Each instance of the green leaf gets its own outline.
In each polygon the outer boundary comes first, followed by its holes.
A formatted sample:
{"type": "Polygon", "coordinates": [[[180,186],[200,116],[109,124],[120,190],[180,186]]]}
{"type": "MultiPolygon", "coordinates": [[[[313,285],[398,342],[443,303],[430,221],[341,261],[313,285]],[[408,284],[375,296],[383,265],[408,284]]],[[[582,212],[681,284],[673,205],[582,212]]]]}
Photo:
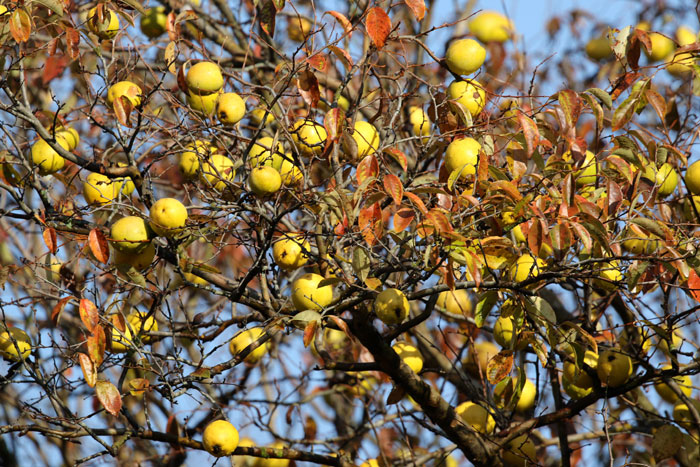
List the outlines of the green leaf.
{"type": "Polygon", "coordinates": [[[59,16],[63,17],[64,13],[63,8],[60,1],[56,0],[33,0],[37,3],[47,8],[59,16]]]}
{"type": "Polygon", "coordinates": [[[631,95],[621,103],[619,107],[614,111],[612,121],[612,130],[617,131],[627,124],[633,118],[637,105],[639,101],[638,96],[631,95]]]}
{"type": "Polygon", "coordinates": [[[609,93],[599,88],[590,88],[584,92],[594,96],[606,107],[609,109],[612,109],[612,98],[609,93]]]}
{"type": "Polygon", "coordinates": [[[498,300],[498,296],[497,291],[493,290],[489,290],[482,295],[476,307],[475,316],[475,323],[480,329],[483,325],[491,310],[498,300]]]}
{"type": "Polygon", "coordinates": [[[371,261],[369,256],[365,249],[359,246],[354,249],[353,253],[352,264],[353,270],[358,277],[363,283],[369,275],[371,265],[371,261]]]}

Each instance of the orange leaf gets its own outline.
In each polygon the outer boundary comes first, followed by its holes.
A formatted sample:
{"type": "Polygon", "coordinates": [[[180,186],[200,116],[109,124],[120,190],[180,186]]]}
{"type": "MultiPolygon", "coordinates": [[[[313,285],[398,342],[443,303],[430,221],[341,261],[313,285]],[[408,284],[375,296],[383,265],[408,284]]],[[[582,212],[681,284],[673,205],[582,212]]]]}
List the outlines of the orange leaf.
{"type": "Polygon", "coordinates": [[[700,277],[694,269],[691,269],[689,274],[688,281],[688,291],[695,300],[700,302],[700,277]]]}
{"type": "Polygon", "coordinates": [[[113,101],[113,109],[116,117],[119,123],[124,126],[130,126],[130,116],[133,106],[130,100],[125,96],[120,96],[113,101]]]}
{"type": "Polygon", "coordinates": [[[334,142],[338,141],[345,125],[345,113],[342,108],[336,107],[327,112],[324,118],[324,126],[328,134],[329,139],[334,142]]]}
{"type": "Polygon", "coordinates": [[[415,194],[411,192],[407,191],[403,194],[421,211],[422,214],[427,214],[428,211],[427,208],[421,199],[415,194]]]}
{"type": "Polygon", "coordinates": [[[121,395],[115,386],[110,381],[98,381],[96,384],[96,393],[99,400],[107,411],[114,416],[117,416],[121,409],[122,403],[121,395]]]}
{"type": "Polygon", "coordinates": [[[336,324],[341,331],[345,333],[350,340],[354,342],[355,338],[351,332],[345,320],[338,316],[330,315],[328,318],[336,324]]]}
{"type": "Polygon", "coordinates": [[[513,350],[503,350],[490,359],[487,365],[487,378],[490,384],[496,384],[502,380],[511,372],[513,364],[513,350]]]}
{"type": "Polygon", "coordinates": [[[424,17],[426,12],[426,8],[424,0],[406,0],[406,4],[411,10],[418,21],[422,21],[424,17]]]}
{"type": "Polygon", "coordinates": [[[524,135],[526,140],[527,152],[528,157],[532,156],[532,155],[540,140],[540,135],[536,123],[530,118],[522,112],[518,112],[518,120],[521,126],[524,135]]]}
{"type": "Polygon", "coordinates": [[[347,51],[336,46],[331,45],[327,47],[333,52],[336,57],[342,61],[345,68],[349,70],[353,65],[353,61],[351,57],[347,51]]]}
{"type": "Polygon", "coordinates": [[[384,178],[383,182],[385,190],[392,198],[397,206],[400,205],[403,198],[403,194],[404,190],[401,180],[395,175],[391,174],[387,174],[384,178]]]}
{"type": "Polygon", "coordinates": [[[394,231],[401,232],[407,228],[411,223],[414,220],[415,216],[413,209],[409,208],[402,208],[395,212],[393,219],[394,227],[394,231]]]}
{"type": "Polygon", "coordinates": [[[387,148],[383,151],[388,154],[400,165],[404,172],[407,171],[407,157],[403,152],[396,148],[390,147],[392,148],[387,148]]]}
{"type": "Polygon", "coordinates": [[[71,59],[75,60],[79,55],[79,50],[80,36],[79,32],[75,29],[70,27],[66,27],[65,31],[66,35],[66,41],[67,47],[66,51],[71,59]]]}
{"type": "Polygon", "coordinates": [[[307,62],[314,68],[324,73],[326,73],[328,70],[329,63],[326,55],[319,53],[307,58],[307,62]]]}
{"type": "Polygon", "coordinates": [[[29,16],[27,12],[17,7],[10,17],[10,31],[15,41],[20,43],[28,41],[31,34],[32,28],[31,18],[29,16]]]}
{"type": "Polygon", "coordinates": [[[103,362],[104,355],[106,348],[106,338],[104,330],[102,326],[96,325],[92,333],[87,339],[87,346],[88,354],[97,367],[103,362]]]}
{"type": "Polygon", "coordinates": [[[349,40],[352,34],[353,27],[350,21],[342,13],[335,11],[326,12],[334,17],[341,25],[348,36],[349,40]]]}
{"type": "Polygon", "coordinates": [[[314,339],[318,328],[319,321],[315,320],[311,320],[305,327],[303,337],[303,341],[304,347],[308,347],[314,339]]]}
{"type": "Polygon", "coordinates": [[[582,103],[581,99],[575,91],[571,90],[563,90],[558,93],[558,99],[565,116],[566,122],[569,128],[574,128],[579,118],[582,107],[582,103]]]}
{"type": "Polygon", "coordinates": [[[109,248],[107,240],[103,232],[96,228],[90,231],[88,238],[88,242],[90,249],[92,253],[99,262],[103,263],[107,263],[109,259],[109,248]]]}
{"type": "Polygon", "coordinates": [[[492,182],[489,188],[493,191],[498,192],[503,192],[509,196],[513,201],[519,201],[523,198],[522,195],[517,188],[512,182],[503,180],[492,182]]]}
{"type": "Polygon", "coordinates": [[[363,158],[360,162],[357,167],[356,176],[359,186],[367,179],[371,177],[375,177],[378,175],[379,171],[378,161],[374,155],[368,155],[363,158]]]}
{"type": "Polygon", "coordinates": [[[55,229],[50,227],[44,230],[42,234],[43,238],[48,249],[50,253],[55,254],[58,248],[57,245],[57,238],[55,229]]]}
{"type": "Polygon", "coordinates": [[[42,83],[45,85],[63,73],[68,63],[68,61],[64,55],[52,55],[47,58],[44,64],[42,78],[42,83]]]}
{"type": "Polygon", "coordinates": [[[140,396],[144,394],[146,390],[150,387],[150,381],[144,378],[134,378],[129,381],[129,391],[132,396],[140,396]]]}
{"type": "Polygon", "coordinates": [[[83,353],[79,353],[79,363],[84,376],[85,380],[89,387],[94,387],[96,383],[97,379],[97,371],[96,367],[92,361],[89,356],[83,353]]]}
{"type": "Polygon", "coordinates": [[[67,296],[60,300],[54,307],[51,314],[51,318],[54,324],[57,324],[61,314],[65,307],[68,302],[69,302],[76,297],[71,296],[67,296]]]}
{"type": "Polygon", "coordinates": [[[99,313],[94,303],[88,299],[80,299],[79,312],[81,320],[88,330],[92,333],[97,325],[99,324],[99,313]]]}
{"type": "Polygon", "coordinates": [[[385,11],[380,7],[374,7],[369,10],[366,19],[366,28],[370,37],[379,50],[384,46],[391,31],[391,20],[385,11]]]}

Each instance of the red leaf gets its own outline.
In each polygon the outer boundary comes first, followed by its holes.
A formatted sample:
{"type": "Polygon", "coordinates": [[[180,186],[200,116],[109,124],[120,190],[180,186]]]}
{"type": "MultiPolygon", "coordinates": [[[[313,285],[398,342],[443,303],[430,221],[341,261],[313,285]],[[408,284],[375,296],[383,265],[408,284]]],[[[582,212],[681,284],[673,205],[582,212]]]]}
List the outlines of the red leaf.
{"type": "Polygon", "coordinates": [[[387,174],[384,178],[383,182],[385,190],[392,198],[397,206],[400,205],[403,198],[403,193],[404,191],[402,183],[397,176],[392,174],[387,174]]]}
{"type": "Polygon", "coordinates": [[[348,36],[349,40],[352,34],[353,27],[350,21],[342,13],[335,11],[326,12],[334,17],[341,25],[348,36]]]}
{"type": "Polygon", "coordinates": [[[324,126],[327,132],[329,140],[335,142],[339,140],[346,123],[344,109],[337,107],[328,111],[324,118],[324,126]]]}
{"type": "Polygon", "coordinates": [[[94,387],[96,383],[97,379],[97,370],[95,365],[88,355],[83,353],[79,353],[78,357],[80,366],[84,376],[85,380],[89,387],[94,387]]]}
{"type": "Polygon", "coordinates": [[[107,240],[103,232],[96,228],[90,231],[88,238],[88,242],[90,249],[92,253],[99,262],[103,263],[107,263],[109,259],[109,248],[107,240]]]}
{"type": "Polygon", "coordinates": [[[318,52],[317,54],[307,58],[307,62],[314,68],[324,73],[328,72],[329,62],[327,56],[318,52]]]}
{"type": "Polygon", "coordinates": [[[99,324],[99,313],[94,303],[88,299],[80,299],[79,312],[81,320],[88,330],[92,333],[97,325],[99,324]]]}
{"type": "Polygon", "coordinates": [[[57,238],[55,229],[50,227],[44,230],[42,234],[45,243],[50,253],[55,254],[58,248],[57,245],[57,238]]]}
{"type": "Polygon", "coordinates": [[[31,18],[29,16],[23,9],[17,8],[10,17],[10,31],[15,41],[20,43],[28,41],[31,34],[32,28],[31,18]]]}
{"type": "Polygon", "coordinates": [[[559,92],[558,99],[563,111],[569,128],[574,128],[579,118],[582,107],[582,103],[580,98],[576,92],[572,90],[564,90],[559,92]]]}
{"type": "Polygon", "coordinates": [[[92,333],[87,339],[87,346],[88,354],[97,367],[102,363],[106,347],[106,338],[104,330],[102,326],[96,325],[92,333]]]}
{"type": "Polygon", "coordinates": [[[66,51],[69,57],[74,60],[79,57],[79,50],[80,36],[79,32],[75,29],[70,27],[66,27],[65,31],[66,35],[66,42],[67,46],[66,51]]]}
{"type": "Polygon", "coordinates": [[[361,210],[358,217],[358,223],[363,237],[369,246],[374,246],[382,236],[383,229],[382,222],[382,213],[381,208],[378,202],[372,203],[372,205],[361,210]]]}
{"type": "Polygon", "coordinates": [[[57,324],[60,317],[60,315],[63,311],[68,302],[69,302],[76,297],[71,296],[67,296],[60,300],[54,307],[51,314],[51,318],[54,324],[57,324]]]}
{"type": "Polygon", "coordinates": [[[539,252],[543,242],[544,234],[540,220],[534,218],[529,230],[527,237],[528,246],[532,252],[535,256],[539,255],[539,252]]]}
{"type": "Polygon", "coordinates": [[[424,0],[406,0],[406,4],[411,10],[418,21],[421,21],[424,17],[426,12],[426,8],[424,0]]]}
{"type": "Polygon", "coordinates": [[[530,118],[522,112],[518,112],[518,120],[521,126],[526,140],[527,152],[528,157],[532,156],[533,153],[539,142],[540,136],[536,123],[530,118]]]}
{"type": "Polygon", "coordinates": [[[380,7],[374,7],[369,10],[366,19],[366,28],[370,37],[379,50],[384,46],[391,31],[391,20],[385,11],[380,7]]]}
{"type": "Polygon", "coordinates": [[[362,185],[363,182],[368,178],[373,177],[377,177],[379,170],[378,161],[374,155],[368,155],[363,158],[360,162],[357,167],[356,174],[358,185],[362,185]]]}
{"type": "Polygon", "coordinates": [[[394,231],[401,232],[407,228],[415,218],[415,214],[412,208],[403,208],[395,212],[393,219],[394,227],[394,231]]]}
{"type": "Polygon", "coordinates": [[[688,291],[691,295],[696,301],[700,302],[700,278],[694,269],[691,269],[689,274],[688,281],[688,291]]]}
{"type": "Polygon", "coordinates": [[[407,171],[407,157],[403,152],[396,148],[391,147],[384,149],[384,152],[388,154],[400,165],[404,172],[407,171]]]}
{"type": "Polygon", "coordinates": [[[110,381],[98,381],[96,384],[96,393],[99,400],[107,411],[114,416],[117,416],[121,409],[122,403],[121,395],[115,386],[110,381]]]}

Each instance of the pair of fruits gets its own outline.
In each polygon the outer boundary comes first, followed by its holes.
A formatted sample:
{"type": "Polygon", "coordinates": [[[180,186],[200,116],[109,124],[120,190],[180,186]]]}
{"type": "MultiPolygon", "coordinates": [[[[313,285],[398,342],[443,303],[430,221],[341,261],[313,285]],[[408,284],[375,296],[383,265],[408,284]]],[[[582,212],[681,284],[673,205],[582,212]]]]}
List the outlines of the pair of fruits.
{"type": "Polygon", "coordinates": [[[126,352],[139,342],[146,344],[150,343],[152,339],[147,333],[158,331],[158,325],[154,316],[148,316],[148,312],[141,312],[137,311],[128,315],[125,321],[125,328],[122,332],[114,325],[112,329],[112,352],[126,352]]]}
{"type": "Polygon", "coordinates": [[[233,180],[235,176],[234,162],[226,156],[219,153],[217,148],[208,141],[196,140],[194,142],[187,145],[179,160],[179,169],[184,178],[191,180],[199,177],[201,183],[205,185],[213,188],[217,191],[223,191],[229,182],[233,180]]]}
{"type": "MultiPolygon", "coordinates": [[[[32,146],[30,150],[32,163],[37,168],[40,175],[49,175],[57,172],[65,166],[65,159],[52,147],[50,143],[43,139],[38,139],[32,146]]],[[[78,132],[74,129],[70,127],[62,127],[55,132],[55,143],[68,152],[75,150],[80,140],[78,132]]]]}
{"type": "Polygon", "coordinates": [[[127,177],[110,178],[105,175],[98,173],[90,173],[83,184],[83,196],[88,204],[102,206],[110,203],[121,194],[127,197],[133,193],[135,186],[131,178],[127,177]]]}
{"type": "Polygon", "coordinates": [[[261,137],[251,148],[248,157],[251,168],[251,172],[249,176],[249,186],[256,195],[263,197],[274,193],[280,189],[282,185],[289,186],[298,185],[303,179],[303,175],[299,167],[294,163],[291,154],[285,154],[281,143],[275,144],[274,139],[270,137],[261,137]]]}
{"type": "Polygon", "coordinates": [[[152,204],[150,212],[150,225],[143,218],[136,216],[127,216],[118,220],[111,226],[110,235],[114,248],[124,253],[135,254],[142,252],[150,243],[153,231],[159,236],[171,237],[181,232],[186,223],[188,216],[186,207],[179,201],[173,198],[163,198],[152,204]]]}
{"type": "Polygon", "coordinates": [[[205,116],[210,116],[215,113],[220,122],[226,126],[232,126],[239,122],[246,114],[245,102],[238,94],[231,92],[223,93],[224,79],[220,67],[215,63],[208,61],[201,61],[192,66],[187,72],[185,80],[188,89],[187,94],[188,105],[195,111],[205,116]]]}

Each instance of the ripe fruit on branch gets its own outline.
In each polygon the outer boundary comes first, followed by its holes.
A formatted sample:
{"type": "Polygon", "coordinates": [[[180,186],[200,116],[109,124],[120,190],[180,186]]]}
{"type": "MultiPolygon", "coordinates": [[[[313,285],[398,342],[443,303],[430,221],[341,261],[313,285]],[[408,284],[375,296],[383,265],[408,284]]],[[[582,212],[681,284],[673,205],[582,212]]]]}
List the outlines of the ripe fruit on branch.
{"type": "Polygon", "coordinates": [[[356,143],[357,147],[357,158],[362,159],[366,156],[374,153],[378,150],[380,143],[379,133],[376,128],[369,122],[359,120],[355,122],[354,128],[352,133],[352,137],[356,143]]]}
{"type": "Polygon", "coordinates": [[[311,22],[305,18],[297,16],[293,16],[288,19],[288,28],[287,32],[290,39],[298,42],[304,42],[311,32],[312,28],[311,22]]]}
{"type": "MultiPolygon", "coordinates": [[[[587,150],[584,156],[584,160],[579,169],[574,174],[576,177],[576,185],[581,186],[595,183],[598,171],[598,166],[595,154],[587,150]]],[[[572,161],[573,157],[570,151],[566,151],[562,156],[562,160],[569,165],[572,161]]]]}
{"type": "Polygon", "coordinates": [[[488,363],[491,358],[499,353],[499,348],[491,342],[485,341],[481,341],[475,343],[469,347],[467,357],[464,362],[465,368],[467,372],[476,378],[479,378],[481,373],[485,375],[488,363]]]}
{"type": "Polygon", "coordinates": [[[674,41],[657,32],[653,32],[648,35],[651,45],[651,52],[646,52],[646,48],[643,48],[648,58],[652,61],[659,61],[664,59],[670,55],[674,51],[675,47],[674,41]]]}
{"type": "Polygon", "coordinates": [[[622,248],[626,251],[635,255],[647,255],[652,254],[660,247],[660,239],[654,234],[644,232],[641,228],[634,224],[629,224],[622,235],[624,239],[622,243],[622,248]]]}
{"type": "Polygon", "coordinates": [[[470,426],[476,431],[483,434],[491,434],[495,428],[495,420],[487,410],[482,406],[470,401],[467,401],[457,406],[455,410],[458,416],[460,416],[464,422],[470,426]]]}
{"type": "Polygon", "coordinates": [[[540,274],[545,266],[544,261],[539,258],[535,258],[529,254],[525,254],[517,259],[515,263],[510,270],[513,281],[518,282],[522,282],[528,279],[536,277],[540,274]]]}
{"type": "Polygon", "coordinates": [[[276,163],[280,162],[281,156],[279,155],[283,153],[283,147],[279,140],[273,152],[274,138],[266,136],[258,139],[251,148],[248,155],[248,159],[251,169],[259,165],[266,165],[275,167],[276,163]]]}
{"type": "MultiPolygon", "coordinates": [[[[656,391],[662,399],[672,404],[678,402],[679,398],[675,392],[662,380],[655,383],[655,389],[656,391]]],[[[671,378],[676,384],[684,395],[688,397],[691,395],[693,389],[691,377],[688,375],[681,375],[671,378]]],[[[665,364],[662,368],[662,370],[667,370],[673,367],[669,364],[665,364]]]]}
{"type": "Polygon", "coordinates": [[[187,209],[179,200],[172,198],[162,198],[155,202],[151,207],[149,216],[150,218],[150,225],[154,232],[160,236],[171,237],[181,232],[186,223],[188,216],[187,209]]]}
{"type": "Polygon", "coordinates": [[[111,226],[110,233],[110,237],[114,248],[125,253],[138,253],[144,250],[150,242],[151,238],[151,232],[149,227],[145,220],[140,217],[134,216],[127,216],[118,220],[111,226]]]}
{"type": "Polygon", "coordinates": [[[113,11],[106,8],[102,9],[104,13],[101,21],[97,11],[97,7],[93,7],[89,12],[87,18],[87,26],[90,31],[101,39],[106,40],[114,38],[119,31],[120,25],[118,15],[113,11]]]}
{"type": "Polygon", "coordinates": [[[448,313],[455,315],[472,316],[472,304],[467,291],[463,289],[457,289],[453,291],[449,290],[440,293],[437,300],[436,305],[447,310],[448,313]]]}
{"type": "MultiPolygon", "coordinates": [[[[241,331],[232,338],[229,345],[229,350],[234,357],[236,356],[264,334],[264,330],[259,327],[255,327],[248,330],[241,331]]],[[[245,362],[252,365],[260,361],[267,352],[270,346],[270,342],[269,340],[257,347],[247,355],[244,359],[245,362]]]]}
{"type": "Polygon", "coordinates": [[[319,155],[323,152],[327,137],[327,133],[323,125],[318,124],[312,120],[301,118],[294,123],[290,129],[293,141],[298,149],[305,155],[309,156],[314,154],[319,155]]]}
{"type": "Polygon", "coordinates": [[[410,344],[403,342],[399,342],[391,346],[405,364],[409,366],[417,375],[423,369],[423,359],[418,349],[410,344]]]}
{"type": "Polygon", "coordinates": [[[685,182],[687,187],[690,192],[697,195],[700,194],[700,161],[696,161],[689,166],[686,172],[685,178],[685,182]]]}
{"type": "Polygon", "coordinates": [[[207,61],[203,61],[195,64],[187,71],[186,80],[186,84],[189,90],[193,94],[204,95],[216,93],[223,88],[224,82],[220,67],[215,63],[207,61]]]}
{"type": "Polygon", "coordinates": [[[449,98],[457,102],[465,107],[472,117],[477,116],[482,110],[486,101],[485,91],[482,85],[475,80],[468,80],[464,81],[453,81],[449,86],[447,92],[449,98]]]}
{"type": "Polygon", "coordinates": [[[285,234],[273,243],[273,258],[276,264],[284,270],[291,271],[303,266],[308,262],[308,257],[306,252],[309,252],[310,246],[302,234],[285,234]]]}
{"type": "Polygon", "coordinates": [[[245,102],[238,94],[231,92],[224,93],[219,96],[216,107],[216,114],[219,121],[225,126],[233,126],[245,117],[246,109],[245,102]]]}
{"type": "Polygon", "coordinates": [[[536,452],[536,447],[533,441],[529,438],[526,433],[515,438],[509,442],[502,452],[502,458],[503,462],[506,467],[526,467],[530,465],[536,465],[537,461],[536,452]]]}
{"type": "Polygon", "coordinates": [[[133,183],[129,177],[111,179],[105,175],[98,173],[90,173],[83,184],[83,195],[88,204],[101,205],[108,204],[118,197],[120,193],[128,197],[133,191],[134,187],[133,183]]]}
{"type": "Polygon", "coordinates": [[[208,161],[203,164],[200,174],[200,181],[207,186],[211,186],[218,191],[222,191],[235,176],[234,163],[230,158],[220,154],[215,154],[210,157],[208,161]]]}
{"type": "Polygon", "coordinates": [[[137,336],[142,343],[146,344],[152,341],[151,337],[143,333],[158,332],[158,324],[153,315],[149,317],[147,312],[136,311],[127,316],[125,329],[122,333],[115,325],[112,329],[112,352],[127,352],[136,343],[134,337],[137,336]]]}
{"type": "Polygon", "coordinates": [[[486,51],[483,46],[473,39],[462,39],[451,43],[446,52],[445,60],[448,67],[453,73],[460,75],[465,75],[470,74],[478,70],[485,61],[486,51]]]}
{"type": "Polygon", "coordinates": [[[668,163],[663,163],[658,169],[652,164],[648,165],[645,171],[645,176],[654,182],[654,183],[658,188],[658,196],[665,197],[671,195],[676,189],[678,182],[678,175],[672,166],[668,163]]]}
{"type": "Polygon", "coordinates": [[[511,317],[500,316],[495,323],[493,330],[494,339],[502,348],[507,349],[522,350],[527,346],[527,342],[518,343],[518,339],[519,331],[516,327],[515,320],[511,317]]]}
{"type": "Polygon", "coordinates": [[[195,142],[187,145],[186,150],[181,155],[179,159],[179,170],[186,179],[192,179],[196,177],[198,173],[200,165],[200,159],[206,159],[217,152],[217,149],[209,142],[201,140],[195,140],[195,142]]]}
{"type": "Polygon", "coordinates": [[[475,175],[481,146],[475,139],[468,137],[452,141],[448,146],[445,153],[445,169],[450,175],[455,171],[460,171],[459,177],[462,181],[470,175],[475,175]]]}
{"type": "Polygon", "coordinates": [[[140,29],[145,35],[151,39],[154,39],[166,32],[167,16],[166,9],[162,6],[158,6],[158,7],[147,9],[145,14],[140,17],[140,29]]]}
{"type": "Polygon", "coordinates": [[[259,197],[266,197],[278,191],[283,183],[279,172],[274,167],[263,165],[259,165],[251,170],[248,180],[248,184],[252,192],[259,197]]]}
{"type": "MultiPolygon", "coordinates": [[[[493,394],[494,400],[497,406],[502,407],[509,405],[515,394],[514,393],[518,383],[517,378],[510,378],[502,381],[495,386],[493,394]]],[[[515,411],[522,414],[526,413],[534,407],[537,391],[536,387],[527,377],[520,395],[516,403],[515,411]]]]}
{"type": "Polygon", "coordinates": [[[4,328],[0,334],[0,356],[7,360],[16,362],[28,358],[31,352],[31,341],[28,335],[24,330],[14,327],[9,328],[2,326],[4,328]]]}
{"type": "Polygon", "coordinates": [[[156,251],[155,245],[152,243],[148,243],[146,247],[142,251],[135,253],[125,253],[115,248],[113,258],[113,263],[118,266],[120,265],[133,266],[136,270],[140,272],[145,270],[152,264],[155,257],[156,251]]]}
{"type": "Polygon", "coordinates": [[[417,106],[411,106],[409,109],[409,121],[411,125],[413,135],[421,137],[421,142],[425,143],[429,139],[431,127],[431,122],[429,118],[422,108],[417,106]]]}
{"type": "Polygon", "coordinates": [[[611,387],[617,387],[626,383],[633,373],[633,367],[631,358],[618,350],[607,350],[600,354],[598,361],[597,372],[599,378],[602,384],[611,387]]]}
{"type": "MultiPolygon", "coordinates": [[[[573,399],[579,399],[586,396],[592,391],[594,384],[594,380],[583,368],[579,368],[574,361],[565,361],[563,365],[563,374],[562,381],[565,392],[573,399]]],[[[599,357],[596,353],[590,350],[586,350],[583,359],[584,363],[593,370],[597,369],[599,357]]],[[[573,359],[576,355],[571,351],[570,355],[573,359]]]]}
{"type": "MultiPolygon", "coordinates": [[[[37,167],[40,175],[47,175],[55,173],[62,169],[65,164],[65,159],[58,154],[48,142],[42,139],[39,139],[32,145],[31,150],[32,164],[37,167]]],[[[62,137],[56,136],[56,143],[64,149],[68,151],[70,146],[68,142],[62,137]]]]}
{"type": "Polygon", "coordinates": [[[469,26],[470,32],[476,36],[480,41],[485,43],[490,42],[505,42],[510,38],[514,30],[513,23],[503,15],[494,11],[483,11],[469,21],[469,26]]]}
{"type": "Polygon", "coordinates": [[[218,100],[222,94],[220,91],[208,94],[200,94],[189,91],[187,93],[187,102],[189,107],[198,114],[207,117],[212,116],[215,112],[217,108],[217,104],[218,100]]]}
{"type": "Polygon", "coordinates": [[[605,37],[601,36],[589,40],[585,47],[586,54],[592,59],[597,61],[601,61],[610,57],[614,54],[610,46],[609,40],[605,37]]]}
{"type": "Polygon", "coordinates": [[[403,292],[395,288],[390,288],[383,291],[376,296],[374,303],[374,310],[378,318],[383,322],[390,325],[398,324],[404,321],[408,315],[410,307],[409,303],[403,292]]]}
{"type": "Polygon", "coordinates": [[[121,97],[126,97],[135,109],[141,102],[141,98],[143,94],[142,89],[136,84],[130,81],[121,81],[110,86],[107,95],[107,102],[108,106],[113,107],[114,101],[121,97]]]}
{"type": "Polygon", "coordinates": [[[298,311],[311,310],[320,310],[330,304],[333,298],[333,289],[331,285],[326,285],[319,288],[319,284],[324,278],[318,274],[308,273],[303,275],[294,281],[291,288],[292,292],[292,301],[295,307],[298,311]]]}
{"type": "Polygon", "coordinates": [[[202,443],[206,451],[216,457],[223,457],[230,456],[235,450],[239,443],[239,435],[237,430],[230,422],[223,420],[216,420],[208,425],[205,429],[203,433],[202,443]]]}

